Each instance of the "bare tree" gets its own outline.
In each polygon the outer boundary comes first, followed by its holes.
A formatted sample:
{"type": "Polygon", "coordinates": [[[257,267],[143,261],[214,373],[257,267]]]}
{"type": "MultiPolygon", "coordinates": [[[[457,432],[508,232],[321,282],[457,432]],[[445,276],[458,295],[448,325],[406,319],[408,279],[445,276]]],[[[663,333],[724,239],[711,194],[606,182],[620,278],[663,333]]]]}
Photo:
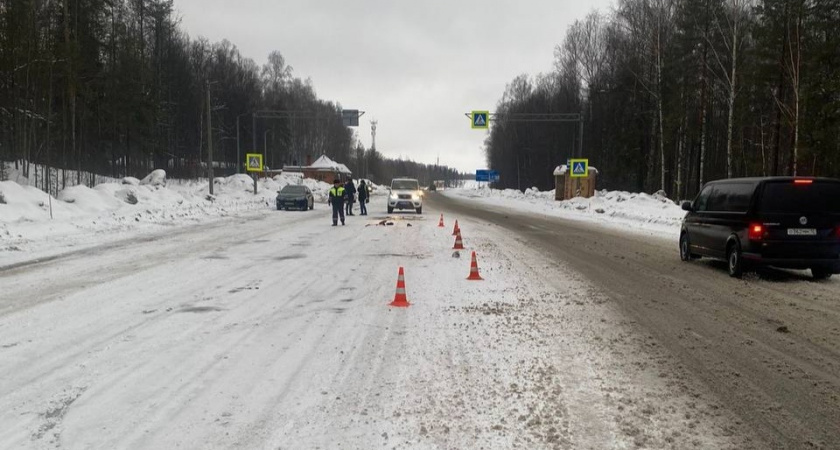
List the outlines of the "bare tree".
{"type": "Polygon", "coordinates": [[[739,56],[744,45],[745,23],[748,17],[749,12],[753,6],[753,0],[726,0],[721,14],[716,13],[714,23],[716,33],[720,37],[727,54],[722,55],[712,42],[709,46],[727,90],[727,107],[726,166],[727,178],[731,178],[733,174],[732,163],[733,159],[732,154],[734,116],[735,104],[738,88],[738,70],[739,56]]]}

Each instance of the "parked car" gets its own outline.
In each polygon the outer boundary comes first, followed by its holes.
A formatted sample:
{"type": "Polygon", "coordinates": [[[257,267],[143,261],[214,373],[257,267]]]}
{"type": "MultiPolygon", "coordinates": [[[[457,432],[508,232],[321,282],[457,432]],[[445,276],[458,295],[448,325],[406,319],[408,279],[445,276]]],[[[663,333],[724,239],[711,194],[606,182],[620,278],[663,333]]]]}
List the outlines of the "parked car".
{"type": "Polygon", "coordinates": [[[392,213],[396,209],[414,209],[417,214],[422,214],[422,199],[423,193],[420,189],[419,183],[417,179],[405,178],[394,178],[391,183],[390,192],[387,209],[388,213],[392,213]]]}
{"type": "Polygon", "coordinates": [[[308,209],[311,210],[314,208],[314,197],[311,191],[307,186],[299,185],[287,185],[278,192],[276,199],[276,206],[277,210],[285,209],[288,210],[294,208],[304,210],[308,209]]]}
{"type": "Polygon", "coordinates": [[[740,277],[744,271],[764,266],[798,269],[809,269],[815,279],[823,279],[840,272],[840,180],[825,178],[770,177],[733,179],[714,181],[706,184],[693,202],[682,202],[682,208],[688,212],[683,220],[679,243],[681,260],[686,261],[704,256],[727,260],[729,276],[740,277]]]}

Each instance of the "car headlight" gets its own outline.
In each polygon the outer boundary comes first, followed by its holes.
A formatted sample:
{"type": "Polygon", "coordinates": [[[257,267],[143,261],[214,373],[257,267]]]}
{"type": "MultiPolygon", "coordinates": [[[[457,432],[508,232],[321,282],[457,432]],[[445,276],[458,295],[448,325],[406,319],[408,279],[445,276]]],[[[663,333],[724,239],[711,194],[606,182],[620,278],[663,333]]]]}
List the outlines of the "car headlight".
{"type": "Polygon", "coordinates": [[[412,193],[412,200],[416,201],[420,199],[420,195],[418,193],[414,193],[413,195],[412,193]]]}
{"type": "Polygon", "coordinates": [[[397,200],[398,198],[397,194],[391,194],[390,197],[391,200],[397,200]]]}

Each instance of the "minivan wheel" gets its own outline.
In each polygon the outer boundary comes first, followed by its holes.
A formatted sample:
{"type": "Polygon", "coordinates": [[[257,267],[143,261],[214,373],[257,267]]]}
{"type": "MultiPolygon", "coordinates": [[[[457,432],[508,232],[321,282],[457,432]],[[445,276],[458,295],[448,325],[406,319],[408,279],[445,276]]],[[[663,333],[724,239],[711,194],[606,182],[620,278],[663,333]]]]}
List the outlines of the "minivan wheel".
{"type": "Polygon", "coordinates": [[[680,257],[682,261],[689,261],[695,259],[699,256],[690,252],[690,241],[687,233],[683,233],[680,238],[680,257]]]}
{"type": "Polygon", "coordinates": [[[830,278],[832,274],[833,273],[825,269],[817,268],[811,268],[811,271],[813,279],[818,280],[822,280],[830,278]]]}
{"type": "Polygon", "coordinates": [[[740,278],[743,274],[743,267],[742,256],[740,246],[738,243],[734,243],[729,246],[727,251],[728,271],[730,276],[736,278],[740,278]]]}

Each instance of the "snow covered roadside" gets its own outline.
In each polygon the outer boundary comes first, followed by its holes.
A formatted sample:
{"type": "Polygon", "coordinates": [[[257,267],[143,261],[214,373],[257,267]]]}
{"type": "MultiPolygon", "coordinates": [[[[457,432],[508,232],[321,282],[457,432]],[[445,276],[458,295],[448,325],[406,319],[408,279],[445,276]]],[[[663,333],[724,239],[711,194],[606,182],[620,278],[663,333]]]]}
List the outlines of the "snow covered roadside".
{"type": "Polygon", "coordinates": [[[298,174],[285,174],[259,181],[257,195],[253,195],[253,180],[247,174],[215,179],[214,196],[209,198],[207,181],[166,180],[164,171],[155,171],[142,181],[128,177],[120,182],[102,183],[91,189],[81,184],[62,190],[55,199],[39,189],[9,181],[0,183],[0,267],[18,262],[150,234],[174,227],[201,223],[273,208],[276,191],[288,184],[305,184],[314,191],[316,203],[325,203],[329,184],[301,178],[298,174]]]}
{"type": "Polygon", "coordinates": [[[595,197],[589,199],[580,197],[565,201],[555,201],[553,191],[539,191],[533,188],[524,192],[514,189],[497,190],[469,183],[466,188],[441,190],[444,195],[467,199],[489,205],[499,206],[549,216],[554,216],[574,220],[591,221],[610,226],[674,240],[678,238],[681,221],[685,214],[681,208],[668,198],[657,194],[633,193],[621,191],[597,191],[595,197]]]}

